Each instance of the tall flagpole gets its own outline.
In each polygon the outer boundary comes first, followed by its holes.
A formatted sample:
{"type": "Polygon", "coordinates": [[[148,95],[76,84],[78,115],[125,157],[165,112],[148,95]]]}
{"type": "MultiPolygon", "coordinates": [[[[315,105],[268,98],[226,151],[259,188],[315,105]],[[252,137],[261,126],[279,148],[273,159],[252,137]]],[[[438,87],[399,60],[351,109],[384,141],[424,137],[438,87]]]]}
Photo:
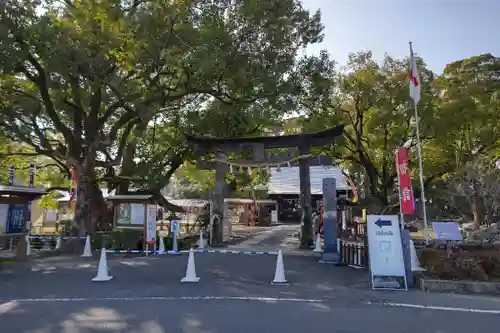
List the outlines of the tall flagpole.
{"type": "MultiPolygon", "coordinates": [[[[423,167],[422,158],[422,150],[420,138],[419,128],[419,124],[420,120],[418,114],[418,105],[417,107],[418,102],[414,100],[415,121],[415,125],[417,144],[417,149],[419,166],[419,170],[421,193],[422,210],[424,221],[425,243],[427,246],[429,242],[427,229],[428,227],[428,223],[426,209],[426,203],[424,187],[423,167]]],[[[412,60],[413,62],[413,57],[412,42],[409,42],[411,53],[412,60]]]]}
{"type": "Polygon", "coordinates": [[[422,210],[423,214],[424,221],[425,235],[425,243],[427,246],[429,242],[427,229],[428,227],[428,223],[426,209],[426,203],[424,187],[423,167],[422,158],[422,150],[420,138],[419,127],[418,109],[417,104],[414,103],[415,114],[416,122],[415,129],[416,127],[417,150],[418,154],[419,170],[421,193],[422,210]]]}

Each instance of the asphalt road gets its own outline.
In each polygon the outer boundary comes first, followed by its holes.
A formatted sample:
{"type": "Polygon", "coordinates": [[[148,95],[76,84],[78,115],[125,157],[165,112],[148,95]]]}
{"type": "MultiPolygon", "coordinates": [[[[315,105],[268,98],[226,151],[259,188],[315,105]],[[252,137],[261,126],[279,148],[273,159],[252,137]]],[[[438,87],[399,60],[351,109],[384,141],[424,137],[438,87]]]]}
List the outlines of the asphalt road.
{"type": "MultiPolygon", "coordinates": [[[[0,272],[0,333],[110,333],[114,332],[175,333],[262,333],[271,332],[296,333],[334,332],[351,333],[421,333],[425,332],[462,333],[497,331],[500,326],[500,298],[424,293],[419,291],[401,292],[376,292],[371,290],[367,271],[318,264],[315,257],[289,254],[284,257],[286,276],[290,283],[286,286],[271,285],[277,257],[273,255],[258,255],[252,256],[211,253],[196,254],[196,271],[201,280],[196,284],[180,284],[186,268],[187,256],[130,257],[119,255],[109,255],[108,266],[114,279],[108,282],[92,283],[91,279],[95,276],[98,258],[57,257],[31,261],[25,264],[15,264],[0,272]]],[[[266,237],[260,237],[258,242],[266,246],[266,237]]],[[[275,233],[268,233],[268,237],[276,237],[275,233]]],[[[285,230],[276,231],[284,236],[285,230]]]]}
{"type": "Polygon", "coordinates": [[[12,309],[1,316],[2,332],[72,333],[79,332],[103,333],[108,332],[175,333],[235,333],[275,332],[292,333],[319,332],[365,333],[418,332],[462,333],[479,332],[498,329],[500,319],[498,315],[482,314],[467,314],[456,312],[394,308],[376,305],[355,304],[347,306],[341,302],[311,303],[280,301],[210,300],[174,300],[168,301],[136,300],[134,301],[89,301],[37,303],[18,303],[8,304],[12,309]]]}

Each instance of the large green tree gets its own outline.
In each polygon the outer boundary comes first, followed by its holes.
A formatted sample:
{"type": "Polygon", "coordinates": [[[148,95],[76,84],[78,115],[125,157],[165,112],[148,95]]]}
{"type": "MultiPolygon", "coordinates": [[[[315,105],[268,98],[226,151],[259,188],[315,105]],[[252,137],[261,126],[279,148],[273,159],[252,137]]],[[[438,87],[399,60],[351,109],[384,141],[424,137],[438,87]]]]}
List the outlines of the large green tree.
{"type": "MultiPolygon", "coordinates": [[[[149,123],[158,115],[171,118],[190,105],[198,105],[202,109],[214,102],[241,106],[283,104],[283,99],[296,91],[296,82],[291,81],[298,49],[320,40],[322,27],[319,12],[312,15],[302,7],[298,0],[267,1],[263,0],[188,0],[184,1],[164,0],[127,1],[117,0],[86,0],[57,2],[34,0],[5,0],[0,5],[0,127],[9,138],[27,143],[36,153],[50,157],[67,166],[76,166],[79,191],[76,216],[82,232],[93,228],[106,211],[98,184],[99,176],[104,173],[109,184],[125,193],[137,170],[137,146],[143,135],[149,133],[149,123]]],[[[184,149],[176,150],[170,163],[160,162],[174,169],[184,154],[184,149]]]]}
{"type": "MultiPolygon", "coordinates": [[[[426,166],[436,177],[436,186],[432,186],[429,193],[438,205],[444,206],[448,203],[441,189],[449,186],[448,180],[455,178],[456,173],[460,176],[469,171],[471,165],[476,165],[476,160],[480,159],[482,163],[492,163],[498,160],[500,151],[500,101],[498,97],[500,93],[500,59],[488,53],[453,62],[447,65],[441,75],[434,81],[434,87],[439,94],[436,102],[438,109],[436,116],[436,128],[442,129],[435,132],[435,138],[425,150],[425,155],[429,162],[426,166]]],[[[485,222],[483,198],[479,195],[479,191],[472,191],[468,198],[470,205],[462,205],[460,213],[471,215],[477,227],[485,222]]],[[[484,186],[475,183],[470,186],[484,186]]]]}
{"type": "MultiPolygon", "coordinates": [[[[397,203],[393,190],[396,175],[394,157],[395,149],[404,145],[412,147],[416,145],[414,126],[414,110],[408,95],[408,63],[406,59],[398,60],[387,55],[381,63],[374,60],[371,52],[350,53],[347,66],[332,68],[328,82],[322,77],[319,93],[321,100],[304,103],[305,115],[300,122],[305,130],[310,131],[322,129],[339,124],[345,124],[344,136],[336,141],[332,146],[320,148],[319,151],[335,158],[344,167],[349,169],[361,188],[365,189],[369,202],[375,204],[372,209],[384,210],[397,203]]],[[[429,84],[433,78],[432,73],[425,69],[425,64],[419,61],[423,84],[420,111],[422,137],[424,141],[433,134],[434,96],[429,84]]]]}
{"type": "MultiPolygon", "coordinates": [[[[302,99],[301,104],[306,114],[295,122],[306,131],[318,130],[340,123],[346,124],[345,136],[332,146],[323,148],[318,151],[337,158],[341,165],[350,169],[367,198],[367,203],[375,203],[379,210],[395,209],[398,204],[395,188],[396,172],[394,166],[394,150],[402,146],[416,147],[414,123],[415,119],[414,108],[408,92],[408,59],[399,60],[386,56],[382,62],[375,62],[370,51],[351,54],[346,67],[337,67],[330,63],[331,70],[322,72],[327,76],[320,76],[313,95],[316,99],[302,99]]],[[[499,157],[499,100],[500,84],[498,80],[500,65],[499,59],[489,54],[485,54],[457,61],[447,65],[442,75],[437,76],[426,69],[423,59],[417,59],[422,83],[421,100],[418,106],[423,153],[425,187],[430,197],[437,205],[443,192],[438,190],[446,187],[446,180],[461,172],[463,166],[481,156],[487,156],[492,162],[499,157]]],[[[412,160],[415,196],[420,197],[420,186],[418,179],[416,149],[412,149],[412,160]]],[[[471,205],[475,221],[482,221],[479,200],[477,205],[471,205]]]]}

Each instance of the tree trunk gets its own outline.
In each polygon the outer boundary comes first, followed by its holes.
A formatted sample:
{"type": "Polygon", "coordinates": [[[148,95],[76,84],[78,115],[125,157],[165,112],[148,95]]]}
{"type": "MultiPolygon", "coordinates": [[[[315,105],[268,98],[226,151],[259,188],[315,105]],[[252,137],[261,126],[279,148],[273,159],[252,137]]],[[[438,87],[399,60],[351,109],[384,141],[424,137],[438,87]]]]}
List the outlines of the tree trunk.
{"type": "Polygon", "coordinates": [[[106,204],[103,197],[96,180],[95,167],[95,160],[96,154],[95,150],[89,149],[86,154],[84,161],[81,165],[76,165],[77,173],[77,191],[75,215],[74,221],[77,228],[76,232],[78,236],[83,236],[89,233],[95,233],[99,220],[108,220],[109,218],[106,204]]]}
{"type": "Polygon", "coordinates": [[[484,223],[484,219],[483,206],[481,201],[475,193],[472,198],[472,205],[471,205],[473,216],[474,222],[474,226],[477,230],[484,223]]]}
{"type": "Polygon", "coordinates": [[[123,156],[122,165],[120,172],[120,177],[124,177],[119,180],[118,194],[124,194],[128,192],[130,186],[130,182],[129,178],[133,176],[136,166],[134,159],[137,147],[137,141],[135,138],[142,136],[147,127],[147,121],[144,121],[135,127],[132,137],[125,148],[123,156]]]}

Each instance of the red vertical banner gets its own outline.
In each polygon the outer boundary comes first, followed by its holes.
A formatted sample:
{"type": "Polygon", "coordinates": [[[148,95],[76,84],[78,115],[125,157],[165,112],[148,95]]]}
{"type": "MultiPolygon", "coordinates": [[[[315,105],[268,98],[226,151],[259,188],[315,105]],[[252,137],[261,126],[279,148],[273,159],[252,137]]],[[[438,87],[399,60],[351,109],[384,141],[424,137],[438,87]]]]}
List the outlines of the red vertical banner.
{"type": "Polygon", "coordinates": [[[399,148],[396,152],[396,164],[398,177],[399,191],[400,203],[401,207],[401,211],[403,215],[411,215],[415,213],[415,204],[411,182],[410,172],[408,167],[409,153],[409,148],[399,148]]]}

